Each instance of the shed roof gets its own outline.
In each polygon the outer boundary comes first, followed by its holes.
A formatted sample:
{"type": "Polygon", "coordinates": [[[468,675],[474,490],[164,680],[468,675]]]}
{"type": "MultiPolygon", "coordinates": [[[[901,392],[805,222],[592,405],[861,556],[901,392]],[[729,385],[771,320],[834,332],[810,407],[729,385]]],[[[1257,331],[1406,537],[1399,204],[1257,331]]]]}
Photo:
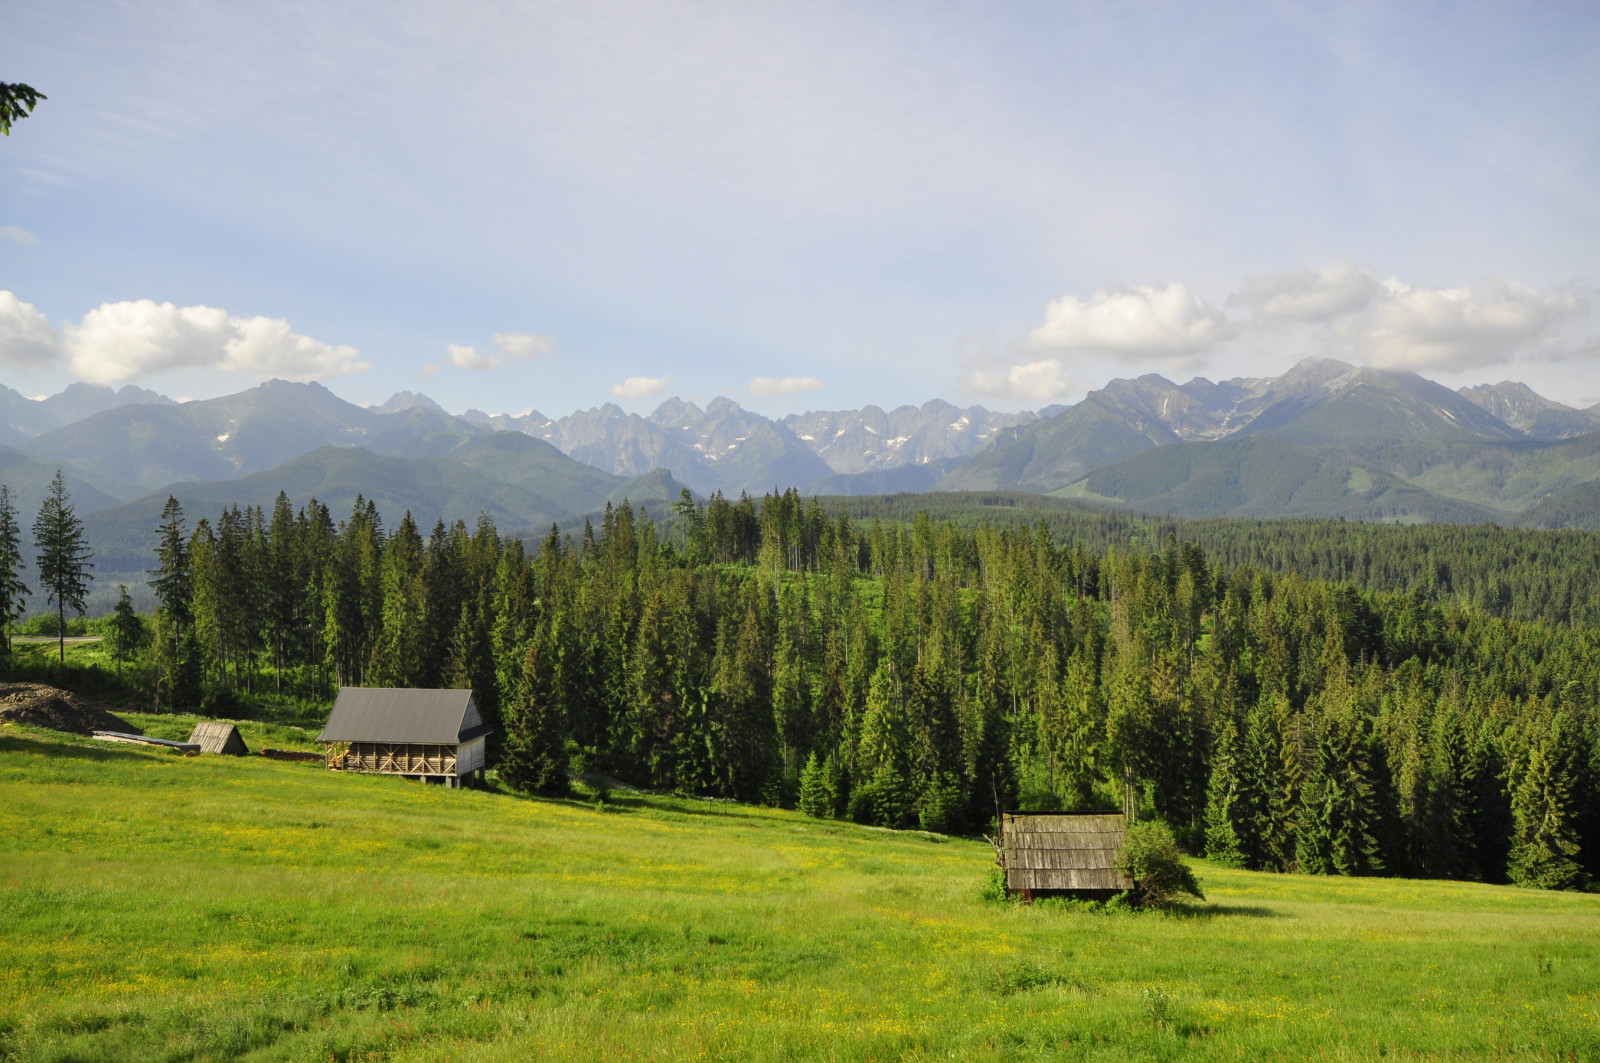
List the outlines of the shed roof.
{"type": "Polygon", "coordinates": [[[318,740],[326,742],[339,741],[429,744],[458,744],[487,733],[491,730],[482,720],[470,690],[403,688],[346,688],[341,688],[327,724],[318,740]]]}
{"type": "Polygon", "coordinates": [[[1116,856],[1127,833],[1124,815],[1084,815],[1007,813],[1003,816],[1001,845],[1008,888],[1015,890],[1123,890],[1133,888],[1133,881],[1116,869],[1116,856]]]}
{"type": "Polygon", "coordinates": [[[190,743],[199,745],[202,752],[235,755],[243,755],[249,752],[235,724],[221,721],[202,721],[197,723],[189,739],[190,743]]]}

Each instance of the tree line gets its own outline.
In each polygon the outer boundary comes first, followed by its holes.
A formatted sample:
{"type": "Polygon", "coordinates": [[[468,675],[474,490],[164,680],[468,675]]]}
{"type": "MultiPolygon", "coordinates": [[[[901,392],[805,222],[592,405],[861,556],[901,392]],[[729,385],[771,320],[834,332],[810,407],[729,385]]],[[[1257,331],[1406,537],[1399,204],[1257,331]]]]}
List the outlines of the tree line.
{"type": "Polygon", "coordinates": [[[789,491],[760,499],[682,498],[659,523],[623,503],[600,521],[526,545],[484,519],[421,530],[407,513],[391,530],[368,500],[339,522],[315,499],[298,509],[281,493],[271,510],[231,507],[190,527],[175,498],[163,511],[151,584],[159,601],[143,655],[151,701],[168,710],[220,704],[235,690],[329,699],[339,685],[468,686],[503,737],[495,750],[499,778],[525,792],[564,793],[572,773],[596,773],[643,787],[799,807],[812,815],[942,831],[987,830],[1002,809],[1123,810],[1166,820],[1191,849],[1238,866],[1315,873],[1446,876],[1571,889],[1600,869],[1600,642],[1587,624],[1516,620],[1467,603],[1218,561],[1199,544],[1176,539],[1128,550],[1057,541],[1048,523],[965,527],[918,513],[907,521],[858,520],[789,491]]]}

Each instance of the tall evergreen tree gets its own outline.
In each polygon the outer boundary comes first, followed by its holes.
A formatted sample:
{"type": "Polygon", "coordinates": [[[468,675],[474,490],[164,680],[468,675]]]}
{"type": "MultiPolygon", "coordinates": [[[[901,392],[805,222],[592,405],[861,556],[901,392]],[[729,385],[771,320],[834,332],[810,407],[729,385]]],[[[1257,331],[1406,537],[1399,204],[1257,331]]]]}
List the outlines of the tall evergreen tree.
{"type": "Polygon", "coordinates": [[[1569,764],[1571,738],[1565,718],[1558,716],[1545,734],[1538,735],[1528,749],[1526,766],[1513,797],[1512,808],[1515,827],[1509,859],[1509,877],[1515,885],[1558,890],[1581,889],[1587,879],[1577,859],[1580,849],[1574,823],[1575,811],[1571,804],[1572,779],[1569,764]]]}
{"type": "Polygon", "coordinates": [[[510,786],[523,792],[553,796],[565,794],[570,789],[565,752],[565,727],[553,651],[554,641],[548,626],[542,626],[530,643],[521,672],[521,685],[506,714],[505,749],[500,759],[499,774],[510,786]]]}
{"type": "Polygon", "coordinates": [[[20,532],[9,487],[0,484],[0,666],[8,666],[11,659],[11,625],[24,613],[29,590],[21,579],[20,572],[24,564],[20,532]]]}
{"type": "Polygon", "coordinates": [[[122,584],[119,588],[119,595],[111,620],[113,655],[117,665],[117,675],[121,677],[123,663],[143,639],[143,623],[133,604],[126,587],[122,584]]]}
{"type": "Polygon", "coordinates": [[[66,628],[66,612],[69,607],[81,616],[84,611],[86,594],[92,579],[92,553],[85,540],[82,522],[76,514],[59,468],[49,486],[33,527],[33,535],[40,586],[46,594],[46,601],[57,604],[58,620],[58,659],[64,664],[64,643],[66,628]]]}

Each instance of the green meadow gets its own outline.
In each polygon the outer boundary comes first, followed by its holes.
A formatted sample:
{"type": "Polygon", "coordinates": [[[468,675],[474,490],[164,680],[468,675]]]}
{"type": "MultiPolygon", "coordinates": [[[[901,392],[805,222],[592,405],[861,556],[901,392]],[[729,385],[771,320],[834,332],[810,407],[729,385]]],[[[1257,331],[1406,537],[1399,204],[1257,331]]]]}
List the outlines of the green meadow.
{"type": "Polygon", "coordinates": [[[1446,882],[1312,878],[1240,872],[1198,864],[1208,901],[1170,914],[1126,913],[1046,902],[1027,908],[984,898],[993,858],[986,842],[812,820],[795,813],[689,799],[540,800],[330,773],[316,766],[119,748],[14,725],[0,727],[0,1058],[22,1060],[655,1060],[1591,1059],[1600,1058],[1600,897],[1446,882]]]}

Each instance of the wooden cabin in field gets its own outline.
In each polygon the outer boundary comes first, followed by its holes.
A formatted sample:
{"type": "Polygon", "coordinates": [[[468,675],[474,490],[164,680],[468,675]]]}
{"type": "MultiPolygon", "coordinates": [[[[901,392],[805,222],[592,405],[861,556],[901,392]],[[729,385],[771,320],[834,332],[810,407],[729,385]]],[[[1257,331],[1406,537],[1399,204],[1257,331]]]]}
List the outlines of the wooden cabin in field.
{"type": "Polygon", "coordinates": [[[1029,901],[1039,896],[1070,895],[1101,899],[1134,886],[1133,880],[1116,869],[1116,857],[1126,835],[1126,818],[1123,814],[1081,815],[1050,813],[1003,813],[998,850],[1008,893],[1021,895],[1029,901]]]}
{"type": "Polygon", "coordinates": [[[391,774],[454,787],[482,785],[484,777],[487,738],[492,729],[484,723],[470,690],[342,687],[325,728],[318,740],[324,743],[326,767],[335,770],[391,774]]]}
{"type": "Polygon", "coordinates": [[[232,723],[216,721],[202,721],[196,725],[189,739],[189,743],[198,745],[202,752],[231,755],[246,755],[249,751],[236,726],[232,723]]]}

